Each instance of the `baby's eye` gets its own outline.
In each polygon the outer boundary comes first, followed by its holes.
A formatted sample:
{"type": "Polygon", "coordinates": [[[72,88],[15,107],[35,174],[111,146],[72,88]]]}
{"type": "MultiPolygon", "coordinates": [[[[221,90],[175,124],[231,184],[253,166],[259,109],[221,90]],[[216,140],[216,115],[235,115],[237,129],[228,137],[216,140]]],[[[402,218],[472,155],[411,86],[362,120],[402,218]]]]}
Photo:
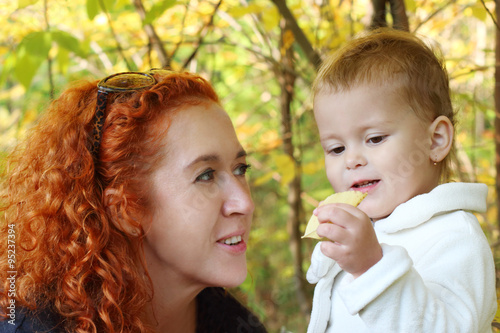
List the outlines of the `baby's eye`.
{"type": "Polygon", "coordinates": [[[237,176],[242,176],[246,174],[247,172],[251,167],[251,165],[249,164],[241,164],[237,166],[233,173],[237,176]]]}
{"type": "Polygon", "coordinates": [[[329,150],[329,152],[330,154],[339,155],[345,150],[345,147],[343,146],[338,146],[340,147],[335,147],[329,150]]]}
{"type": "Polygon", "coordinates": [[[211,169],[209,169],[205,171],[196,178],[196,181],[203,181],[205,182],[210,181],[214,179],[214,174],[215,170],[211,169]]]}
{"type": "Polygon", "coordinates": [[[378,144],[384,141],[387,136],[376,136],[374,137],[370,138],[369,137],[368,142],[374,144],[378,144]]]}

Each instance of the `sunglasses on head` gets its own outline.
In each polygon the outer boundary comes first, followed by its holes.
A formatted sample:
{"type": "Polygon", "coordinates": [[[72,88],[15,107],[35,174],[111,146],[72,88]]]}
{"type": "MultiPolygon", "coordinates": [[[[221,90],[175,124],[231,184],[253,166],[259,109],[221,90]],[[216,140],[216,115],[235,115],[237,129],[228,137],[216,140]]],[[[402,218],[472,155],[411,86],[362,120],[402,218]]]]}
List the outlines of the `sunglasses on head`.
{"type": "Polygon", "coordinates": [[[168,74],[173,73],[173,71],[153,68],[146,72],[122,72],[111,75],[101,80],[97,85],[98,88],[96,108],[93,129],[93,142],[91,152],[93,156],[97,159],[100,143],[102,136],[102,129],[105,118],[105,113],[107,102],[108,93],[113,93],[131,91],[149,88],[157,83],[157,82],[153,75],[156,74],[168,74]]]}

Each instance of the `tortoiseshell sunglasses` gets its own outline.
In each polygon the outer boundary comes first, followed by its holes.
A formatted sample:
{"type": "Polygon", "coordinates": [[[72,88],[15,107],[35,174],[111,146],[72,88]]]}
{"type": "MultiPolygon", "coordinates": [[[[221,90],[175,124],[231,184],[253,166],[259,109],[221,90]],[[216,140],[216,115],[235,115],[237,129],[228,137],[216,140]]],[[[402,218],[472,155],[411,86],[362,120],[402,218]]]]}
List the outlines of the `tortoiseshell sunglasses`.
{"type": "Polygon", "coordinates": [[[108,94],[112,93],[130,91],[145,89],[150,87],[157,83],[156,79],[154,78],[153,74],[168,74],[173,72],[169,70],[153,68],[147,72],[122,72],[111,75],[101,80],[97,85],[98,89],[95,115],[93,129],[93,142],[91,152],[93,156],[97,159],[100,143],[102,136],[102,129],[104,122],[108,94]]]}

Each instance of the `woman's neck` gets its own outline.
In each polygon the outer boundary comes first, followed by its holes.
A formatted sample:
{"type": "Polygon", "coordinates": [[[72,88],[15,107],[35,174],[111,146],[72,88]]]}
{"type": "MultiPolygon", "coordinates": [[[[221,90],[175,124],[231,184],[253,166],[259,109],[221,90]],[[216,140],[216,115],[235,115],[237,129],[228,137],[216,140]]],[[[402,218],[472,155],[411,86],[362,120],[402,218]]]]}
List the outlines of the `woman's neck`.
{"type": "Polygon", "coordinates": [[[158,332],[181,333],[194,333],[196,329],[197,307],[197,302],[196,297],[203,289],[203,287],[194,285],[182,279],[177,278],[166,272],[163,274],[155,274],[155,272],[150,272],[150,276],[153,282],[154,294],[152,302],[149,305],[144,318],[147,324],[154,328],[158,332]]]}
{"type": "Polygon", "coordinates": [[[153,300],[153,301],[149,306],[145,319],[148,325],[153,328],[156,332],[183,333],[194,333],[196,330],[196,298],[194,298],[189,302],[180,301],[176,302],[173,301],[168,304],[159,304],[153,300]]]}

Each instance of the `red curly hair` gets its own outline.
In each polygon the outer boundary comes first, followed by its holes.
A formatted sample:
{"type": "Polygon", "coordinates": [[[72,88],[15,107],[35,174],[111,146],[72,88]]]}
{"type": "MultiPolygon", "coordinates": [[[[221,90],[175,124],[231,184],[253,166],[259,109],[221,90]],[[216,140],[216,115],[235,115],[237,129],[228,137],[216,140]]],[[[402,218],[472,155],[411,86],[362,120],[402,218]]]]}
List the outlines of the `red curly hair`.
{"type": "Polygon", "coordinates": [[[158,83],[145,90],[109,94],[99,153],[95,160],[90,152],[92,145],[92,129],[96,106],[97,82],[78,82],[64,92],[50,106],[26,140],[15,149],[8,158],[7,169],[0,184],[0,233],[5,236],[0,243],[0,277],[4,284],[0,288],[0,306],[5,310],[13,296],[8,294],[10,284],[7,277],[13,266],[9,267],[7,235],[11,232],[15,239],[15,304],[33,310],[47,310],[61,314],[65,331],[78,332],[151,332],[141,319],[143,308],[152,299],[153,287],[146,268],[142,247],[143,232],[141,225],[151,206],[148,196],[148,178],[161,157],[159,151],[172,114],[181,110],[184,106],[210,102],[220,103],[218,97],[210,84],[199,76],[188,73],[165,74],[154,74],[158,83]],[[112,193],[112,201],[107,197],[107,193],[112,193]],[[129,233],[133,228],[139,232],[129,233]]]}

